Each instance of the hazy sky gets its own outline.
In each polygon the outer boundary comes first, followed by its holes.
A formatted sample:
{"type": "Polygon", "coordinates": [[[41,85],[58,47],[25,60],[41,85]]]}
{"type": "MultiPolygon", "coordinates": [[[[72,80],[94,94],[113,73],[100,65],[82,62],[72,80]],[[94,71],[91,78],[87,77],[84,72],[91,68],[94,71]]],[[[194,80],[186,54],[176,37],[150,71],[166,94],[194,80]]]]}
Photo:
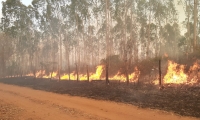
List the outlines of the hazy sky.
{"type": "MultiPolygon", "coordinates": [[[[182,6],[176,4],[177,7],[179,17],[179,21],[181,24],[183,20],[184,22],[185,16],[185,14],[182,6]]],[[[23,4],[27,5],[27,6],[31,4],[32,0],[21,0],[23,4]]],[[[0,19],[2,16],[1,10],[2,8],[2,1],[6,1],[4,0],[0,0],[0,19]]],[[[174,0],[175,2],[176,3],[177,3],[178,0],[174,0]]],[[[183,32],[183,31],[182,30],[182,32],[183,32]]]]}

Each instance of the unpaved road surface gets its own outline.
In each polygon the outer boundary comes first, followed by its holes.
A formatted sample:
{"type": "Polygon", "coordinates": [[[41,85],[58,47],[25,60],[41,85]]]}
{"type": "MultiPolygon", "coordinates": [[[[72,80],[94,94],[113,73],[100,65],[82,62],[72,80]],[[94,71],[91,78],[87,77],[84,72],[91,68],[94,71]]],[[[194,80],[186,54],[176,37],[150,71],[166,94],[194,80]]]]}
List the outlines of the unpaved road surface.
{"type": "Polygon", "coordinates": [[[81,97],[77,97],[71,96],[52,93],[38,90],[34,90],[29,88],[10,85],[0,83],[0,120],[197,120],[197,118],[183,117],[172,114],[174,113],[169,113],[157,110],[145,109],[138,108],[134,106],[125,104],[112,102],[95,100],[81,97]]]}

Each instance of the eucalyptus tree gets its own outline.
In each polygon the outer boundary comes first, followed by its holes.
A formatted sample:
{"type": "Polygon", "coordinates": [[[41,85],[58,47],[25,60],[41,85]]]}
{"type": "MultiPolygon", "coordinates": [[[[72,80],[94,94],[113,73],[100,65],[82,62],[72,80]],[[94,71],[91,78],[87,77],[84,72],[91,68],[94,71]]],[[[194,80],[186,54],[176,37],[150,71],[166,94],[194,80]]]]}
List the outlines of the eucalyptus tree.
{"type": "Polygon", "coordinates": [[[72,49],[71,51],[73,44],[74,46],[73,37],[73,33],[72,32],[68,30],[68,32],[66,32],[65,36],[64,34],[64,44],[66,56],[67,67],[68,71],[69,81],[70,79],[70,71],[71,73],[70,66],[70,62],[71,64],[70,60],[70,56],[72,49]]]}
{"type": "Polygon", "coordinates": [[[173,0],[168,0],[170,1],[156,1],[156,2],[153,8],[154,14],[154,19],[156,26],[158,26],[157,30],[158,38],[159,47],[157,47],[159,52],[159,56],[161,56],[161,54],[164,54],[160,52],[163,51],[161,48],[162,45],[165,44],[164,39],[162,34],[163,34],[161,29],[163,29],[161,28],[167,24],[173,24],[177,22],[177,11],[175,7],[175,4],[173,0]]]}
{"type": "Polygon", "coordinates": [[[62,26],[63,38],[63,45],[65,49],[65,53],[66,57],[65,58],[67,63],[66,63],[67,65],[66,66],[68,67],[68,71],[69,79],[70,81],[70,52],[72,51],[71,48],[73,45],[73,39],[71,37],[71,33],[70,29],[74,26],[70,23],[72,23],[70,20],[70,4],[68,2],[70,1],[63,1],[67,3],[63,3],[65,4],[61,6],[61,10],[63,19],[64,21],[62,26]]]}
{"type": "MultiPolygon", "coordinates": [[[[33,48],[28,45],[33,45],[30,36],[32,36],[33,32],[32,26],[33,24],[32,18],[33,18],[32,12],[32,8],[30,6],[28,7],[24,5],[19,1],[21,0],[8,0],[4,2],[3,1],[3,6],[2,10],[3,14],[3,17],[5,20],[4,32],[10,35],[16,39],[15,44],[16,46],[14,47],[16,51],[17,55],[17,57],[16,61],[18,61],[19,69],[21,76],[23,73],[23,69],[26,69],[25,64],[24,59],[25,60],[27,55],[26,53],[28,52],[32,54],[34,51],[29,49],[29,48],[33,48]]],[[[31,63],[27,63],[27,65],[29,64],[31,63]]]]}
{"type": "Polygon", "coordinates": [[[98,62],[100,62],[100,57],[102,48],[101,50],[101,47],[104,46],[100,43],[103,42],[103,37],[102,35],[104,32],[100,30],[102,23],[103,18],[102,16],[104,13],[103,5],[102,2],[104,1],[94,0],[93,0],[92,5],[92,15],[93,15],[96,22],[96,25],[94,25],[95,27],[94,34],[96,37],[96,38],[98,41],[97,46],[98,44],[97,48],[98,52],[97,55],[98,53],[97,59],[98,57],[98,62]]]}
{"type": "Polygon", "coordinates": [[[31,6],[29,5],[27,8],[27,17],[25,18],[26,20],[25,36],[27,40],[27,46],[26,44],[27,50],[27,52],[29,56],[30,66],[30,68],[34,74],[36,71],[36,69],[37,63],[32,60],[36,59],[37,54],[36,56],[36,54],[39,49],[39,43],[41,36],[41,32],[37,29],[37,20],[38,22],[37,18],[35,9],[31,6]],[[35,21],[36,23],[34,23],[35,21]]]}
{"type": "Polygon", "coordinates": [[[143,48],[143,52],[142,50],[143,57],[144,59],[148,59],[150,56],[151,51],[149,51],[153,49],[150,49],[150,43],[152,42],[151,39],[151,28],[152,30],[151,26],[154,21],[153,18],[155,13],[154,9],[157,3],[156,2],[158,1],[154,0],[139,0],[139,1],[137,0],[136,2],[137,6],[137,10],[135,11],[137,11],[136,15],[137,13],[137,18],[138,20],[136,21],[140,23],[140,39],[141,45],[143,48]]]}
{"type": "Polygon", "coordinates": [[[80,48],[81,50],[81,45],[84,41],[85,36],[84,38],[84,34],[86,31],[86,29],[89,23],[87,21],[87,24],[83,24],[89,19],[89,8],[91,1],[85,0],[72,0],[70,1],[69,10],[69,20],[73,26],[71,29],[75,29],[74,30],[76,33],[76,38],[75,38],[77,45],[76,45],[74,50],[76,57],[76,61],[75,63],[77,67],[77,80],[79,79],[78,76],[78,72],[80,68],[81,51],[80,48]]]}
{"type": "Polygon", "coordinates": [[[110,16],[109,11],[110,13],[110,0],[105,0],[105,19],[106,33],[105,40],[106,38],[106,60],[107,58],[106,63],[106,69],[105,67],[106,71],[106,84],[109,85],[109,78],[108,80],[109,75],[108,73],[109,69],[108,71],[109,65],[109,61],[108,57],[110,56],[109,45],[110,37],[109,39],[110,33],[110,23],[109,22],[110,16]]]}
{"type": "Polygon", "coordinates": [[[119,50],[120,58],[123,59],[124,59],[126,55],[125,54],[125,45],[126,45],[125,41],[126,43],[125,38],[126,38],[125,33],[126,29],[125,18],[124,14],[125,16],[125,10],[126,4],[125,6],[125,1],[122,1],[116,0],[113,2],[114,10],[113,18],[116,22],[117,23],[113,26],[112,31],[111,31],[115,40],[115,42],[119,41],[119,50]]]}
{"type": "Polygon", "coordinates": [[[59,53],[58,65],[59,79],[60,77],[60,72],[62,69],[62,49],[63,33],[64,35],[63,28],[64,21],[63,14],[63,10],[62,12],[63,6],[64,8],[66,4],[64,3],[68,1],[66,1],[58,0],[60,1],[42,0],[33,0],[32,3],[35,14],[35,19],[37,28],[35,29],[39,29],[42,33],[41,38],[41,43],[43,46],[42,51],[45,51],[49,53],[42,55],[41,54],[42,62],[48,62],[53,64],[51,70],[51,75],[56,68],[55,69],[56,60],[56,54],[59,53]],[[50,58],[52,59],[46,59],[47,58],[51,57],[50,58]],[[60,50],[58,53],[58,49],[60,50]]]}
{"type": "Polygon", "coordinates": [[[191,30],[191,26],[192,28],[191,23],[192,8],[191,0],[179,0],[178,3],[178,4],[183,6],[183,9],[185,13],[186,17],[185,21],[183,22],[185,26],[183,27],[186,27],[187,31],[185,34],[186,38],[186,54],[190,53],[192,50],[192,45],[191,30]]]}
{"type": "Polygon", "coordinates": [[[61,10],[61,6],[59,2],[58,1],[53,4],[55,4],[54,9],[55,14],[54,12],[55,17],[54,15],[53,20],[53,24],[52,22],[53,26],[53,29],[54,33],[59,40],[59,51],[60,49],[59,54],[59,60],[58,64],[59,62],[58,69],[59,79],[60,81],[60,76],[62,68],[62,46],[63,32],[62,34],[63,28],[63,23],[64,23],[62,14],[61,10]]]}
{"type": "MultiPolygon", "coordinates": [[[[14,47],[13,40],[10,36],[5,34],[6,33],[1,32],[0,35],[0,74],[1,72],[0,77],[4,77],[9,75],[12,74],[8,72],[11,72],[12,71],[8,71],[7,67],[8,68],[10,66],[12,66],[12,63],[8,62],[10,61],[10,58],[12,58],[14,50],[13,47],[14,47]],[[9,73],[10,74],[5,74],[8,73],[9,73]]],[[[15,69],[13,66],[11,69],[15,69]]]]}
{"type": "Polygon", "coordinates": [[[199,14],[200,8],[199,1],[197,0],[190,0],[186,1],[179,1],[183,3],[186,12],[184,13],[188,14],[187,17],[187,21],[188,19],[187,23],[185,20],[185,24],[187,25],[187,31],[186,35],[189,36],[190,42],[190,46],[191,46],[190,48],[191,52],[195,52],[197,50],[198,46],[198,39],[199,29],[198,31],[199,23],[199,18],[200,18],[199,14]],[[189,31],[190,30],[192,31],[189,31]]]}
{"type": "Polygon", "coordinates": [[[178,40],[180,37],[180,32],[179,27],[177,23],[175,23],[172,25],[168,23],[169,24],[166,24],[162,29],[161,27],[162,36],[165,40],[165,43],[163,47],[164,48],[166,53],[170,56],[173,57],[177,57],[178,55],[177,56],[178,52],[177,54],[178,44],[178,40]]]}
{"type": "Polygon", "coordinates": [[[114,47],[110,46],[111,36],[111,28],[112,22],[111,13],[112,1],[110,0],[102,0],[100,1],[96,0],[93,5],[96,5],[93,8],[93,15],[96,19],[96,23],[97,25],[95,26],[96,30],[95,29],[97,37],[96,38],[98,41],[98,54],[100,59],[100,55],[101,51],[102,53],[101,57],[105,57],[106,59],[105,70],[106,72],[106,84],[109,84],[108,76],[109,60],[110,59],[107,59],[111,54],[111,52],[109,52],[114,50],[110,50],[114,47]]]}
{"type": "MultiPolygon", "coordinates": [[[[146,33],[145,34],[146,29],[145,31],[146,27],[144,26],[147,26],[147,17],[148,17],[146,12],[147,10],[147,4],[146,0],[136,0],[137,8],[136,7],[137,22],[138,22],[140,26],[139,29],[140,29],[139,32],[139,37],[140,41],[139,45],[140,45],[142,49],[146,47],[146,43],[145,45],[146,41],[145,35],[146,33]]],[[[140,59],[144,59],[146,55],[146,51],[144,50],[142,51],[141,52],[140,59]]]]}
{"type": "Polygon", "coordinates": [[[147,60],[149,56],[149,52],[150,40],[150,36],[151,28],[151,24],[152,20],[151,22],[152,17],[151,19],[152,13],[152,6],[153,8],[152,2],[153,4],[152,0],[149,0],[147,4],[148,4],[148,12],[149,10],[148,15],[148,31],[147,38],[148,36],[147,43],[147,50],[146,52],[147,56],[146,54],[147,60]]]}
{"type": "MultiPolygon", "coordinates": [[[[55,61],[57,51],[59,47],[58,67],[59,79],[60,81],[60,73],[62,69],[63,64],[62,66],[63,60],[62,56],[63,50],[62,52],[63,47],[63,43],[64,37],[66,33],[67,29],[65,24],[68,19],[66,18],[68,17],[67,14],[68,2],[70,1],[62,0],[55,1],[47,0],[38,1],[40,0],[34,0],[32,3],[35,8],[37,12],[36,11],[37,17],[38,15],[40,29],[43,33],[44,39],[47,39],[47,43],[49,41],[51,41],[52,61],[52,64],[56,63],[56,59],[55,61]]],[[[52,72],[55,70],[54,65],[53,65],[52,72]]]]}
{"type": "Polygon", "coordinates": [[[194,0],[194,27],[193,40],[194,38],[193,43],[193,50],[194,52],[197,48],[197,27],[198,13],[198,0],[194,0]]]}
{"type": "Polygon", "coordinates": [[[132,54],[132,47],[129,47],[130,51],[129,49],[130,53],[129,51],[130,54],[128,55],[130,56],[129,60],[130,64],[135,63],[139,62],[138,61],[138,37],[139,29],[137,19],[137,15],[136,17],[137,13],[136,11],[137,7],[136,8],[137,3],[136,0],[132,0],[130,4],[130,18],[128,28],[127,28],[130,34],[130,40],[132,44],[129,44],[133,46],[133,51],[134,51],[132,54]]]}
{"type": "Polygon", "coordinates": [[[116,0],[113,2],[114,10],[113,18],[116,23],[115,25],[112,29],[113,37],[119,41],[119,53],[121,57],[121,58],[124,62],[125,76],[126,74],[127,83],[129,83],[128,73],[130,64],[132,63],[133,55],[133,49],[135,53],[135,61],[137,61],[138,52],[137,51],[137,33],[138,31],[136,19],[136,14],[135,9],[136,11],[135,5],[136,7],[136,1],[131,0],[121,1],[116,0]]]}

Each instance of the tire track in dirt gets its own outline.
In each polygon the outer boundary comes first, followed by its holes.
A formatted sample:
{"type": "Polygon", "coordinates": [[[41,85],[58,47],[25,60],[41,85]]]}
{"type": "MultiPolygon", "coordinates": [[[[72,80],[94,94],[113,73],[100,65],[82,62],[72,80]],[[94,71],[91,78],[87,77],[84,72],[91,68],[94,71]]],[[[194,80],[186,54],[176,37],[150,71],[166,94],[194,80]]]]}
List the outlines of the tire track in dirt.
{"type": "Polygon", "coordinates": [[[29,96],[25,96],[19,93],[11,91],[4,90],[0,89],[0,92],[2,92],[10,94],[15,96],[16,97],[20,97],[32,102],[38,104],[45,106],[46,106],[51,109],[56,109],[58,110],[66,113],[74,118],[77,118],[77,116],[81,116],[82,120],[84,118],[94,120],[108,120],[110,119],[102,118],[101,118],[95,115],[88,114],[85,112],[80,110],[74,109],[76,108],[71,108],[59,105],[46,100],[44,101],[45,100],[41,100],[35,99],[29,96]]]}

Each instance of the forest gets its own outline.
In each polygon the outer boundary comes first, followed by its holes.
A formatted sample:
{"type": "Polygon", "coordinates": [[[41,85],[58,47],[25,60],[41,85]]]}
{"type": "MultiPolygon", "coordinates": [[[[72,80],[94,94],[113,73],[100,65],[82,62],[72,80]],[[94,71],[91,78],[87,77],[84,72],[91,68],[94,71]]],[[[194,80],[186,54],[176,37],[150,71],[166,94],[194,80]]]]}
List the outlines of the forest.
{"type": "Polygon", "coordinates": [[[155,68],[157,71],[159,61],[166,61],[170,59],[180,63],[185,60],[192,59],[198,60],[199,54],[200,20],[200,6],[197,0],[108,0],[33,0],[31,5],[27,6],[23,4],[20,0],[7,0],[2,3],[2,16],[0,26],[0,77],[31,75],[37,77],[43,77],[52,78],[54,77],[60,80],[62,78],[80,80],[87,79],[85,80],[93,79],[92,74],[95,79],[105,79],[107,83],[110,76],[114,79],[122,79],[128,83],[130,79],[138,78],[139,74],[146,75],[145,70],[149,73],[155,68]],[[178,4],[182,6],[185,14],[185,20],[180,23],[179,19],[180,15],[177,9],[178,4]],[[131,77],[133,71],[134,78],[131,77]]]}

